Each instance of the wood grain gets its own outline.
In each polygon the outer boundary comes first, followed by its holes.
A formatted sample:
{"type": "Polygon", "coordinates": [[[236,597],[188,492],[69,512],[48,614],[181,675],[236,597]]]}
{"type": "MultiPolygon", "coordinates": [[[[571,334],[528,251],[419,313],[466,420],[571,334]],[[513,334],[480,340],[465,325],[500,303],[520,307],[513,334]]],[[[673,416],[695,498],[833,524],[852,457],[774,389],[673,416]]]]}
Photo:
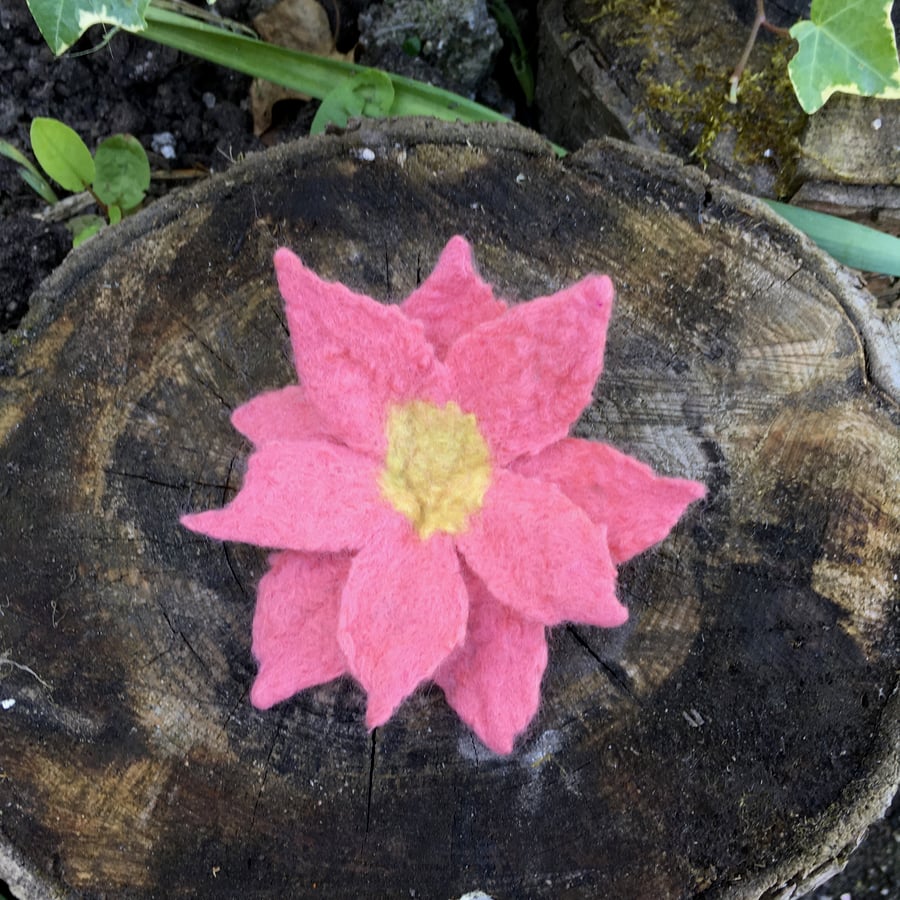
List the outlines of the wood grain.
{"type": "Polygon", "coordinates": [[[411,122],[365,125],[355,134],[306,141],[256,156],[199,188],[161,201],[76,253],[33,299],[30,317],[0,350],[0,698],[16,702],[0,712],[0,874],[22,898],[128,896],[456,897],[479,888],[494,897],[795,897],[840,862],[888,802],[898,781],[897,620],[900,445],[894,347],[866,323],[866,298],[804,239],[753,202],[664,157],[606,142],[560,162],[539,139],[511,126],[474,128],[411,122]],[[664,543],[621,569],[621,595],[632,611],[626,627],[607,631],[578,626],[554,629],[541,711],[511,757],[495,758],[460,724],[435,687],[419,690],[386,726],[365,732],[362,693],[348,680],[322,686],[264,713],[251,708],[249,628],[265,551],[207,540],[178,527],[181,512],[221,505],[239,487],[249,448],[227,421],[232,409],[258,392],[292,381],[288,339],[270,260],[274,248],[286,243],[319,273],[390,303],[401,300],[430,271],[445,241],[457,232],[472,240],[482,274],[512,301],[552,292],[593,270],[611,273],[619,291],[603,376],[576,433],[612,442],[665,473],[703,480],[710,492],[664,543]]]}

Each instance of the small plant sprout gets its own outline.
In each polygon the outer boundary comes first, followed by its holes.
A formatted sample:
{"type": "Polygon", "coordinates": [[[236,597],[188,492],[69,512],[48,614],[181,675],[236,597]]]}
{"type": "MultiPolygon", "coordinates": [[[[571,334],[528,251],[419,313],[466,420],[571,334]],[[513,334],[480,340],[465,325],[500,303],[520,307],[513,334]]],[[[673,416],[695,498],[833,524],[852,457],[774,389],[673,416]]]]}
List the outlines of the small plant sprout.
{"type": "MultiPolygon", "coordinates": [[[[115,224],[142,203],[150,182],[150,167],[146,153],[135,137],[123,134],[114,135],[102,141],[93,156],[79,135],[67,125],[55,119],[38,117],[33,120],[30,131],[32,150],[44,173],[64,190],[76,193],[87,192],[96,202],[103,214],[77,216],[68,222],[75,247],[100,230],[106,223],[115,224]]],[[[9,144],[1,142],[0,153],[18,163],[23,180],[48,203],[56,203],[59,199],[47,179],[26,157],[9,144]]]]}
{"type": "Polygon", "coordinates": [[[740,80],[748,64],[749,58],[758,36],[760,28],[764,28],[784,37],[788,37],[788,31],[773,25],[767,21],[763,0],[757,0],[757,11],[751,27],[751,31],[741,57],[732,74],[730,80],[729,102],[736,104],[740,80]]]}

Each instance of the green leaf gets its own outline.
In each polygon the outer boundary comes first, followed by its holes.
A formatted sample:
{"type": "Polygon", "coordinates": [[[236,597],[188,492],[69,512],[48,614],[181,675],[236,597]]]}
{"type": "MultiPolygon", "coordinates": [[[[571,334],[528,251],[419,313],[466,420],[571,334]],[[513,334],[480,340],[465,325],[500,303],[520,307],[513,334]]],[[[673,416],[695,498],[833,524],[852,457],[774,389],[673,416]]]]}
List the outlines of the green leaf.
{"type": "Polygon", "coordinates": [[[68,126],[56,119],[37,117],[32,122],[30,132],[32,149],[38,162],[49,176],[67,191],[77,192],[85,190],[93,183],[95,172],[94,163],[90,151],[76,132],[68,126]]]}
{"type": "Polygon", "coordinates": [[[124,210],[131,209],[141,203],[150,184],[150,166],[145,150],[137,139],[130,135],[119,134],[106,139],[98,147],[94,159],[96,172],[93,184],[94,193],[101,202],[108,207],[117,206],[124,210]]]}
{"type": "Polygon", "coordinates": [[[146,26],[145,14],[151,0],[27,0],[27,4],[42,35],[55,55],[59,55],[79,39],[86,30],[96,24],[105,24],[131,31],[142,31],[146,26]]]}
{"type": "Polygon", "coordinates": [[[346,127],[349,118],[365,116],[374,117],[383,117],[389,114],[395,95],[394,88],[390,78],[385,73],[375,70],[362,70],[346,78],[324,97],[312,122],[310,133],[314,135],[325,131],[326,125],[332,124],[342,128],[346,127]]]}
{"type": "Polygon", "coordinates": [[[19,164],[19,174],[25,182],[31,188],[48,203],[52,204],[58,202],[58,198],[50,185],[28,158],[12,145],[4,140],[0,140],[0,155],[4,156],[19,164]]]}
{"type": "Polygon", "coordinates": [[[770,200],[764,200],[771,208],[797,228],[805,233],[820,247],[841,263],[857,269],[900,277],[900,239],[874,229],[834,216],[770,200]]]}
{"type": "Polygon", "coordinates": [[[87,239],[100,231],[106,224],[102,217],[95,215],[85,215],[74,217],[65,224],[73,235],[73,247],[77,247],[87,239]]]}
{"type": "Polygon", "coordinates": [[[420,55],[422,48],[422,40],[416,35],[411,35],[404,40],[401,46],[402,51],[408,56],[414,58],[420,55]]]}
{"type": "Polygon", "coordinates": [[[892,0],[813,0],[809,20],[799,21],[789,31],[800,47],[788,66],[794,90],[805,112],[811,114],[818,110],[834,92],[839,92],[893,99],[900,98],[900,67],[891,15],[892,0]]]}

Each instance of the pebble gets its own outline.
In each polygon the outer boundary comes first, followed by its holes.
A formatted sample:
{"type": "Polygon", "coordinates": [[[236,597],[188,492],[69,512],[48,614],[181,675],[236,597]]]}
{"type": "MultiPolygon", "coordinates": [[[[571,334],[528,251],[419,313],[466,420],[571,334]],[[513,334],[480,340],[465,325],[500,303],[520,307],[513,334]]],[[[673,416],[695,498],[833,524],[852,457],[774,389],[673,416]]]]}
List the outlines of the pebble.
{"type": "Polygon", "coordinates": [[[153,134],[151,141],[151,149],[165,158],[170,160],[175,158],[176,154],[174,135],[169,131],[153,134]]]}

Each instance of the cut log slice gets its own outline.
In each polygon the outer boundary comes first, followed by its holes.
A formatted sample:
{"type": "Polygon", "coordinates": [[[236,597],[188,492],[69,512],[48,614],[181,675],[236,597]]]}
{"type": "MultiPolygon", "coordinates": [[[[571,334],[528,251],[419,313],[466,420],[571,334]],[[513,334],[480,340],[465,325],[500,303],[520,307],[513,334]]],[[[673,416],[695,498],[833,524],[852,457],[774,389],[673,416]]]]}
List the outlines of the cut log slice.
{"type": "Polygon", "coordinates": [[[75,252],[34,298],[25,324],[0,347],[0,874],[20,897],[179,896],[455,897],[478,889],[494,897],[795,897],[839,866],[867,827],[887,806],[898,780],[897,618],[900,516],[897,352],[851,279],[758,203],[664,157],[609,142],[559,161],[541,140],[511,126],[468,127],[405,121],[297,143],[249,159],[198,188],[161,201],[75,252]],[[286,244],[318,273],[389,303],[401,300],[430,271],[449,236],[468,236],[484,277],[511,301],[550,293],[593,271],[609,272],[618,290],[603,376],[575,433],[610,442],[665,474],[702,480],[710,490],[662,544],[621,568],[620,594],[632,616],[619,630],[566,625],[552,630],[540,711],[510,757],[492,756],[457,719],[436,687],[419,689],[385,726],[366,732],[362,691],[349,679],[331,682],[262,713],[251,706],[250,624],[266,551],[189,534],[177,522],[185,511],[218,507],[239,488],[250,447],[229,424],[230,411],[257,393],[295,380],[271,253],[286,244]]]}

